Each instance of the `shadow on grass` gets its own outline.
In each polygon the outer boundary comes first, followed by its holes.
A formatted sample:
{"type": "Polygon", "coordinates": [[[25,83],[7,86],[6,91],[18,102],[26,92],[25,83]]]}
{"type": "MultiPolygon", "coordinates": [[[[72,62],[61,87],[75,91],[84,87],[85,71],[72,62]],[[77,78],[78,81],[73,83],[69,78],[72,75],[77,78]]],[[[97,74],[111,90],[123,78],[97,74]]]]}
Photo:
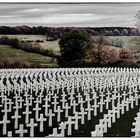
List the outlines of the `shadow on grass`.
{"type": "Polygon", "coordinates": [[[137,111],[138,112],[140,107],[139,105],[135,107],[129,111],[122,115],[121,116],[115,123],[113,123],[111,128],[108,128],[108,131],[105,135],[104,133],[104,137],[129,137],[134,136],[134,132],[131,132],[131,129],[135,127],[133,126],[132,125],[133,121],[134,123],[134,119],[137,115],[137,111]]]}

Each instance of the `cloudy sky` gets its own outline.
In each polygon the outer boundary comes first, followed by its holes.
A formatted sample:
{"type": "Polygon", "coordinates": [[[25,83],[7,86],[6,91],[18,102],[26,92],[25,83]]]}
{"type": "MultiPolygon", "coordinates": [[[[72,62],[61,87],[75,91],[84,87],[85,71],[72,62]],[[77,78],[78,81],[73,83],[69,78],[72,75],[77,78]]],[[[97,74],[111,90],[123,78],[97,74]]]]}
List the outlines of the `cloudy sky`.
{"type": "Polygon", "coordinates": [[[140,4],[136,3],[136,4],[132,3],[118,4],[97,4],[93,3],[91,4],[0,4],[0,25],[8,25],[13,26],[20,25],[39,26],[37,25],[50,26],[81,26],[100,27],[121,26],[131,26],[131,27],[135,26],[136,20],[135,16],[136,14],[140,9],[140,4]]]}

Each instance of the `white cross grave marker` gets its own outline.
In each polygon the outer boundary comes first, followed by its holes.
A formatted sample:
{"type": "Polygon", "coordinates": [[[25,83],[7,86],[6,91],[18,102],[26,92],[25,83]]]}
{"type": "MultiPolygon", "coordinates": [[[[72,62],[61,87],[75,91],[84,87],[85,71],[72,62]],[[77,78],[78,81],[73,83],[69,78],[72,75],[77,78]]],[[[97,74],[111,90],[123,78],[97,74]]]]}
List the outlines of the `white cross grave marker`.
{"type": "Polygon", "coordinates": [[[49,116],[49,126],[52,126],[52,118],[56,115],[52,113],[52,109],[49,109],[48,118],[49,116]]]}
{"type": "Polygon", "coordinates": [[[60,122],[61,114],[61,112],[63,112],[63,110],[61,110],[61,107],[59,105],[56,111],[57,113],[57,122],[60,122]]]}
{"type": "Polygon", "coordinates": [[[77,115],[80,113],[76,112],[75,111],[75,115],[71,118],[75,120],[75,124],[74,127],[75,125],[75,130],[78,130],[78,120],[81,119],[81,116],[77,115]]]}
{"type": "Polygon", "coordinates": [[[84,124],[85,122],[85,115],[88,113],[84,111],[84,108],[82,108],[81,112],[78,113],[81,115],[81,124],[84,124]]]}
{"type": "Polygon", "coordinates": [[[26,124],[29,123],[29,115],[32,114],[30,110],[29,112],[29,106],[26,106],[26,108],[25,112],[22,113],[25,114],[25,122],[26,124]]]}
{"type": "Polygon", "coordinates": [[[76,123],[74,122],[76,121],[72,121],[72,117],[70,116],[69,115],[67,123],[68,125],[68,131],[67,132],[68,136],[71,135],[72,135],[72,124],[76,123]]]}
{"type": "Polygon", "coordinates": [[[41,132],[45,131],[43,129],[43,125],[44,121],[47,121],[47,118],[44,118],[42,113],[41,115],[40,113],[40,118],[37,119],[37,121],[40,121],[40,132],[41,132]]]}
{"type": "Polygon", "coordinates": [[[21,124],[20,123],[19,130],[14,131],[16,132],[14,133],[19,134],[20,137],[23,137],[25,132],[26,133],[29,132],[25,129],[24,131],[24,126],[25,125],[21,124]]]}
{"type": "Polygon", "coordinates": [[[7,129],[7,124],[11,122],[8,120],[7,121],[7,116],[5,115],[4,114],[3,119],[4,120],[0,121],[0,124],[3,124],[3,135],[6,135],[7,129]]]}
{"type": "Polygon", "coordinates": [[[31,117],[30,122],[31,123],[27,124],[27,127],[30,127],[30,136],[33,137],[34,137],[34,127],[38,126],[37,125],[37,123],[34,123],[34,119],[32,118],[31,117]]]}
{"type": "Polygon", "coordinates": [[[22,117],[18,114],[18,109],[17,111],[16,109],[15,114],[16,115],[12,116],[12,119],[15,119],[14,124],[14,128],[17,129],[18,127],[18,119],[22,117]]]}

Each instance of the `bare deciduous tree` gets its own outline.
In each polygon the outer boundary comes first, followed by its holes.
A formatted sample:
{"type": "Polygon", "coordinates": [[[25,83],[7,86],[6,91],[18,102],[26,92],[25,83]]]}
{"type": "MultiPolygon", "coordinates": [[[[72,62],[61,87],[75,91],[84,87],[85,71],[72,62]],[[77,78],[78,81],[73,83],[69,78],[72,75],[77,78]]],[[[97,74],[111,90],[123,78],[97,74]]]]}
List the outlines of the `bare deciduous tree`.
{"type": "MultiPolygon", "coordinates": [[[[99,37],[92,39],[91,40],[90,45],[89,43],[89,47],[87,47],[86,54],[86,58],[90,60],[95,62],[96,63],[97,63],[100,67],[101,63],[105,63],[106,62],[105,58],[108,58],[111,60],[112,61],[114,61],[110,59],[112,58],[109,58],[110,57],[115,54],[111,53],[113,52],[112,49],[110,49],[106,46],[110,46],[111,42],[110,41],[107,37],[103,36],[99,36],[99,37]]],[[[113,57],[115,58],[114,55],[113,57]]]]}

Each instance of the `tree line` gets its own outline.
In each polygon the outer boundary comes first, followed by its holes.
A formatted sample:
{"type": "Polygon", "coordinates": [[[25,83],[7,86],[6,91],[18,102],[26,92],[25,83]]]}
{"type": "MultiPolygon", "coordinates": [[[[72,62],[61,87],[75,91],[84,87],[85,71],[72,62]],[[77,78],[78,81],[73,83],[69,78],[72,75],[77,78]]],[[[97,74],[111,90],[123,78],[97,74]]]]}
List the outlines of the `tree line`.
{"type": "Polygon", "coordinates": [[[57,27],[59,28],[52,27],[36,26],[31,27],[23,25],[24,26],[17,26],[13,27],[5,26],[0,26],[0,34],[26,34],[31,35],[29,34],[40,35],[47,35],[48,37],[52,37],[54,40],[60,38],[64,34],[62,33],[66,33],[73,29],[77,29],[84,30],[90,34],[91,35],[95,36],[99,35],[112,36],[125,36],[140,35],[140,33],[138,29],[136,28],[120,27],[104,27],[96,28],[84,27],[80,28],[76,27],[57,27]]]}

